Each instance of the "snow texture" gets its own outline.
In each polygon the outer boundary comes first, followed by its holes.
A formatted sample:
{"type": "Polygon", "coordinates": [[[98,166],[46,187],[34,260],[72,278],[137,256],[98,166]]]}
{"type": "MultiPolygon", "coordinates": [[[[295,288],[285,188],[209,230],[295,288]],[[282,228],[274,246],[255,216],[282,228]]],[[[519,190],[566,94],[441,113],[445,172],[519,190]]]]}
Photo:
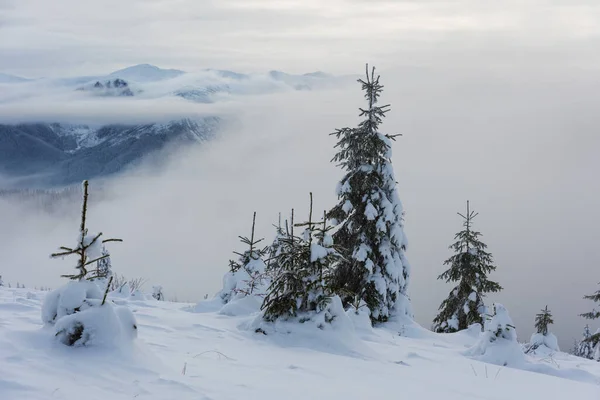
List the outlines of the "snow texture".
{"type": "Polygon", "coordinates": [[[125,304],[135,315],[139,325],[138,340],[124,348],[72,348],[53,344],[54,338],[39,323],[40,306],[46,293],[32,290],[0,287],[0,400],[107,400],[167,400],[250,399],[273,400],[319,400],[384,399],[401,390],[404,397],[412,399],[477,400],[485,399],[536,400],[562,399],[595,400],[600,399],[600,363],[556,351],[551,363],[547,357],[527,356],[522,369],[494,366],[462,356],[460,352],[478,340],[479,327],[452,334],[435,334],[407,321],[395,325],[391,322],[363,333],[351,316],[348,324],[332,325],[330,329],[320,330],[313,324],[291,324],[280,332],[256,333],[249,327],[257,315],[224,316],[217,311],[223,306],[219,299],[203,302],[192,312],[189,304],[113,298],[125,304]]]}

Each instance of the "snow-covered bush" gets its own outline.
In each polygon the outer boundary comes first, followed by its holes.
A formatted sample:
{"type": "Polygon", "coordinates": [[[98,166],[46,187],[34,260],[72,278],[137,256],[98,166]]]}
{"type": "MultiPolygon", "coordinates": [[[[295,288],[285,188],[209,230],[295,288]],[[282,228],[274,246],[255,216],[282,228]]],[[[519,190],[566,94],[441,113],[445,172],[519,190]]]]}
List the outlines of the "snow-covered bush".
{"type": "Polygon", "coordinates": [[[523,351],[517,340],[517,334],[513,323],[506,309],[502,304],[496,303],[493,307],[493,315],[486,316],[484,330],[481,334],[478,341],[474,346],[467,350],[465,354],[481,361],[506,366],[512,366],[522,364],[525,360],[523,351]]]}
{"type": "Polygon", "coordinates": [[[60,342],[67,345],[76,347],[85,346],[120,346],[137,337],[137,327],[134,316],[128,308],[114,305],[109,302],[100,305],[100,301],[94,301],[88,300],[89,307],[73,314],[68,315],[58,319],[54,327],[55,335],[60,342]]]}
{"type": "Polygon", "coordinates": [[[115,306],[110,302],[106,302],[102,293],[94,282],[88,281],[71,281],[66,285],[47,294],[42,305],[42,319],[45,325],[53,328],[55,335],[60,342],[72,346],[82,346],[120,344],[124,339],[137,337],[137,328],[134,316],[128,308],[115,306]]]}
{"type": "Polygon", "coordinates": [[[108,252],[103,250],[101,244],[119,239],[100,240],[102,233],[90,235],[86,226],[88,191],[88,181],[83,182],[83,202],[79,235],[76,246],[72,248],[66,247],[60,247],[60,252],[52,254],[51,258],[60,258],[70,255],[75,255],[79,258],[76,267],[79,273],[71,275],[62,275],[73,280],[66,285],[47,294],[42,305],[42,319],[45,325],[54,328],[54,335],[61,343],[71,346],[94,346],[121,345],[125,339],[133,339],[138,334],[134,316],[129,309],[114,306],[111,302],[107,302],[106,298],[112,277],[103,285],[98,285],[94,280],[105,279],[106,275],[98,269],[94,271],[88,271],[87,267],[92,264],[108,258],[108,252]],[[100,286],[104,286],[101,291],[100,286]]]}
{"type": "Polygon", "coordinates": [[[164,295],[162,291],[162,286],[158,285],[155,286],[153,286],[152,290],[153,288],[152,296],[155,300],[160,301],[164,301],[164,295]]]}
{"type": "Polygon", "coordinates": [[[539,350],[546,352],[549,350],[558,352],[560,350],[558,345],[558,341],[555,335],[549,332],[545,335],[538,333],[533,333],[528,344],[526,352],[529,353],[535,353],[539,350]]]}

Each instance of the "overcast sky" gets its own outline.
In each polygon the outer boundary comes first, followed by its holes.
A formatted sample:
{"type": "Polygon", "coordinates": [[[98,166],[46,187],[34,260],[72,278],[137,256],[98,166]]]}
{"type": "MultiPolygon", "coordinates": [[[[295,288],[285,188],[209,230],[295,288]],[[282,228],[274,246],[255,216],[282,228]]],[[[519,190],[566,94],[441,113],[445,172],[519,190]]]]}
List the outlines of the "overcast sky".
{"type": "MultiPolygon", "coordinates": [[[[516,323],[521,340],[529,340],[535,313],[547,304],[555,313],[555,329],[564,348],[580,335],[585,321],[576,316],[593,305],[580,297],[596,290],[600,275],[600,212],[598,207],[600,150],[598,105],[600,101],[600,6],[594,1],[529,0],[485,2],[477,0],[434,1],[340,1],[168,0],[89,1],[73,0],[0,0],[0,72],[30,77],[104,73],[133,64],[146,63],[192,71],[211,67],[247,72],[276,69],[294,73],[321,70],[338,74],[361,73],[366,61],[379,66],[386,89],[383,100],[392,104],[392,112],[383,127],[386,132],[405,134],[394,146],[394,165],[407,215],[408,254],[414,273],[411,291],[417,320],[427,327],[450,287],[436,280],[461,219],[456,214],[468,199],[480,214],[475,222],[499,267],[493,275],[506,289],[492,300],[504,302],[516,323]]],[[[356,108],[362,104],[358,85],[328,92],[279,94],[236,105],[240,124],[210,146],[176,155],[169,168],[159,174],[140,171],[112,183],[116,199],[98,206],[91,220],[102,223],[102,231],[127,238],[126,243],[114,247],[114,258],[128,276],[143,275],[182,299],[193,300],[217,290],[238,234],[246,235],[253,209],[259,211],[260,231],[267,236],[279,210],[305,207],[311,189],[319,207],[328,208],[335,202],[333,191],[341,173],[330,163],[333,141],[327,134],[337,127],[356,124],[356,108]]],[[[6,205],[0,211],[4,275],[16,280],[28,275],[38,285],[57,276],[57,261],[47,261],[46,254],[74,236],[76,217],[58,222],[52,218],[22,213],[6,205]],[[38,256],[28,249],[33,242],[42,250],[38,256]]]]}

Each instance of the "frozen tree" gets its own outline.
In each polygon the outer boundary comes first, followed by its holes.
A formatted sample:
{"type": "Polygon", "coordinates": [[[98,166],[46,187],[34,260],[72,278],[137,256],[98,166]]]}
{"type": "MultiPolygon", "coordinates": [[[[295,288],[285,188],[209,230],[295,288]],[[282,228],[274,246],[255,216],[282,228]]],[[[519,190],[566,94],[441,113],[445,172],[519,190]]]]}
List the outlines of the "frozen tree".
{"type": "Polygon", "coordinates": [[[557,337],[548,331],[548,326],[554,323],[551,312],[547,306],[537,314],[536,313],[535,322],[536,333],[532,334],[528,347],[527,345],[526,353],[535,352],[541,345],[553,351],[559,351],[558,342],[557,337]]]}
{"type": "Polygon", "coordinates": [[[324,322],[331,322],[335,316],[329,312],[328,307],[333,294],[329,286],[333,266],[341,257],[338,251],[333,244],[333,239],[329,233],[332,228],[328,223],[325,212],[322,221],[316,222],[312,220],[313,205],[311,192],[310,199],[310,208],[308,222],[294,225],[294,215],[292,210],[291,224],[287,226],[285,234],[280,238],[280,249],[275,261],[277,268],[274,272],[274,277],[262,306],[265,321],[273,321],[280,319],[286,320],[297,317],[301,323],[309,320],[316,314],[324,313],[324,322]],[[305,228],[300,236],[296,236],[294,227],[305,228]]]}
{"type": "Polygon", "coordinates": [[[454,332],[465,329],[473,323],[483,324],[483,316],[486,312],[483,299],[486,293],[499,291],[503,289],[499,284],[488,279],[487,275],[496,269],[494,265],[492,255],[486,251],[487,245],[480,241],[481,233],[472,229],[472,221],[479,214],[470,210],[468,200],[466,214],[457,213],[464,219],[463,225],[464,229],[455,235],[455,242],[449,247],[456,253],[443,263],[450,267],[437,278],[449,282],[458,282],[449,294],[448,298],[443,301],[439,308],[440,312],[434,319],[433,330],[440,333],[454,332]]]}
{"type": "Polygon", "coordinates": [[[241,253],[235,252],[233,253],[239,256],[238,261],[230,260],[230,271],[225,275],[224,279],[223,288],[219,295],[225,304],[227,303],[236,296],[246,296],[253,295],[260,296],[264,295],[265,283],[266,278],[265,273],[265,265],[264,258],[267,253],[267,248],[259,248],[258,244],[265,239],[255,239],[255,229],[256,211],[253,218],[251,234],[250,238],[239,236],[241,242],[249,248],[241,253]]]}
{"type": "Polygon", "coordinates": [[[162,286],[158,285],[152,287],[153,290],[152,295],[153,298],[159,301],[164,301],[164,296],[162,290],[162,286]]]}
{"type": "Polygon", "coordinates": [[[405,256],[407,242],[403,229],[403,208],[397,192],[397,186],[391,162],[392,153],[391,144],[397,135],[387,135],[379,132],[379,126],[389,109],[389,105],[378,106],[378,101],[383,88],[373,67],[370,73],[367,65],[366,80],[359,79],[367,102],[367,109],[360,109],[360,115],[363,119],[356,128],[342,128],[333,133],[339,141],[336,146],[338,150],[332,161],[338,164],[346,173],[337,186],[338,204],[330,210],[327,216],[338,227],[333,236],[335,243],[344,249],[344,259],[336,265],[333,282],[336,293],[340,294],[346,307],[357,301],[364,301],[369,309],[372,322],[386,322],[393,315],[407,315],[412,318],[407,292],[409,282],[410,268],[405,256]]]}
{"type": "Polygon", "coordinates": [[[594,359],[594,349],[597,344],[597,340],[593,340],[592,337],[593,336],[590,330],[589,325],[586,325],[584,329],[583,336],[581,341],[577,342],[574,350],[574,355],[585,358],[590,359],[594,359]]]}
{"type": "Polygon", "coordinates": [[[0,277],[0,287],[4,286],[4,284],[1,274],[0,277]]]}

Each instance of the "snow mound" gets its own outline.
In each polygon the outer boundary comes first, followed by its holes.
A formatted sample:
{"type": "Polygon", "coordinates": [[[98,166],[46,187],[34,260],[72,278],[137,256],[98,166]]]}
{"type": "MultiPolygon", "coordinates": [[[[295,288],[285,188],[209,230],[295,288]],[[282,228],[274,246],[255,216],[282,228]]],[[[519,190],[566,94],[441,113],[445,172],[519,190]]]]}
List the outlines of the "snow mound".
{"type": "Polygon", "coordinates": [[[69,346],[79,347],[84,346],[107,347],[120,347],[137,337],[137,327],[134,316],[128,308],[119,306],[114,306],[110,303],[106,303],[102,306],[98,303],[91,307],[79,312],[58,319],[55,325],[55,335],[60,342],[69,346]]]}
{"type": "Polygon", "coordinates": [[[546,348],[550,351],[560,351],[558,344],[558,341],[555,335],[549,332],[545,335],[540,333],[536,333],[532,334],[529,344],[530,349],[535,352],[540,351],[544,351],[546,348]]]}
{"type": "Polygon", "coordinates": [[[250,315],[260,311],[262,303],[262,298],[255,296],[247,296],[243,294],[239,294],[230,299],[231,300],[220,309],[219,314],[223,315],[234,316],[250,315]]]}
{"type": "Polygon", "coordinates": [[[484,330],[481,334],[477,343],[465,352],[464,354],[472,357],[477,360],[498,365],[516,367],[522,367],[525,363],[525,356],[520,345],[517,341],[517,334],[513,323],[506,309],[502,304],[496,303],[494,306],[494,315],[485,322],[484,330]]]}
{"type": "Polygon", "coordinates": [[[78,347],[85,346],[119,347],[137,337],[137,326],[134,315],[128,308],[114,305],[109,302],[102,303],[102,294],[96,283],[89,281],[72,281],[64,286],[51,292],[45,297],[42,307],[42,321],[46,326],[53,327],[54,335],[58,341],[66,345],[78,347]]]}
{"type": "Polygon", "coordinates": [[[53,325],[57,320],[91,306],[90,300],[102,300],[102,294],[96,283],[89,281],[81,281],[77,282],[73,281],[60,288],[54,290],[46,295],[42,307],[42,321],[47,325],[53,325]]]}
{"type": "Polygon", "coordinates": [[[373,333],[372,323],[370,317],[370,311],[367,306],[363,299],[357,309],[351,308],[346,311],[346,315],[351,322],[353,326],[355,331],[363,337],[373,333]]]}
{"type": "Polygon", "coordinates": [[[341,300],[338,296],[333,296],[323,310],[319,312],[313,312],[305,314],[301,314],[293,318],[285,319],[281,318],[273,322],[268,322],[263,319],[262,313],[256,317],[251,327],[257,332],[261,332],[268,335],[271,332],[289,333],[320,330],[325,331],[341,331],[354,332],[354,326],[343,307],[341,300]]]}

